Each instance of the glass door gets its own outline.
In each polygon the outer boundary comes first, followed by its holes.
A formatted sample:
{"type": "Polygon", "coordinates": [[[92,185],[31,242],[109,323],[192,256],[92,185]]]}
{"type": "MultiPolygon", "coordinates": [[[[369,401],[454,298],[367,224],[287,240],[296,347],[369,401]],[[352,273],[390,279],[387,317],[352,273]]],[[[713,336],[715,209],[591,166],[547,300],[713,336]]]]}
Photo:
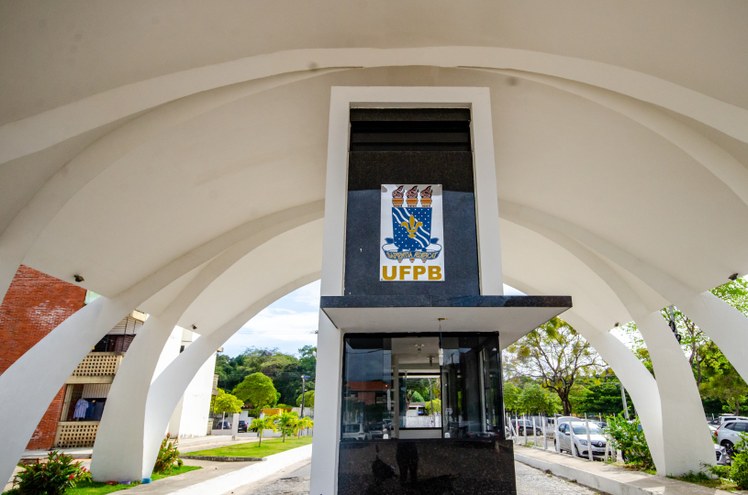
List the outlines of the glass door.
{"type": "Polygon", "coordinates": [[[346,335],[345,340],[341,436],[342,440],[415,439],[438,438],[480,438],[502,436],[503,427],[500,368],[497,333],[451,333],[447,334],[412,334],[346,335]]]}

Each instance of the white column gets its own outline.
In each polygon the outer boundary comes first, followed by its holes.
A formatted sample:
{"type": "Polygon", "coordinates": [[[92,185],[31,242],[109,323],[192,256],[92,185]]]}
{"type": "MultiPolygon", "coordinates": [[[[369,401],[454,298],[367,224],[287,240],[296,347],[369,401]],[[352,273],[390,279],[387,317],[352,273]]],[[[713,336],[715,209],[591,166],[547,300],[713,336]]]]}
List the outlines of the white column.
{"type": "Polygon", "coordinates": [[[110,390],[104,412],[98,429],[94,446],[91,469],[95,479],[100,481],[113,480],[141,481],[142,476],[143,438],[147,419],[145,413],[147,397],[160,356],[174,329],[174,321],[151,315],[130,346],[110,390]]]}
{"type": "Polygon", "coordinates": [[[342,334],[330,321],[322,311],[320,311],[317,358],[315,401],[315,420],[310,493],[318,495],[334,495],[337,491],[337,469],[340,413],[342,378],[341,380],[342,358],[342,334]]]}
{"type": "Polygon", "coordinates": [[[665,319],[658,311],[636,322],[645,340],[651,357],[657,382],[662,412],[663,449],[665,458],[664,473],[658,466],[658,474],[679,475],[692,471],[697,472],[703,469],[703,465],[712,465],[715,461],[713,443],[707,426],[701,401],[691,368],[665,319]]]}
{"type": "Polygon", "coordinates": [[[566,320],[584,336],[612,369],[630,395],[640,419],[645,436],[655,465],[660,473],[664,473],[666,469],[662,429],[662,417],[658,385],[653,376],[627,347],[607,331],[598,331],[579,317],[571,317],[566,320]]]}
{"type": "Polygon", "coordinates": [[[3,446],[0,450],[0,479],[6,480],[10,478],[14,468],[35,428],[46,411],[52,399],[76,367],[96,343],[133,308],[132,303],[124,298],[109,299],[101,297],[69,317],[20,358],[0,376],[0,422],[0,436],[3,440],[3,446]],[[19,415],[19,404],[23,406],[19,415]]]}

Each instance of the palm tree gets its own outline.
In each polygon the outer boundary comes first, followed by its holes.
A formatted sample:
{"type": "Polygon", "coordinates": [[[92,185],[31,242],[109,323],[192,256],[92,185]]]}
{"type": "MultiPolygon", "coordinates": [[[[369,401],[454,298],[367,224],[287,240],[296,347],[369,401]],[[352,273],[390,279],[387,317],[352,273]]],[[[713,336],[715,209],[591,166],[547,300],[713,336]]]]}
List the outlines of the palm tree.
{"type": "Polygon", "coordinates": [[[308,429],[313,427],[314,423],[312,419],[309,416],[300,418],[297,427],[297,437],[300,436],[302,430],[308,429]]]}
{"type": "Polygon", "coordinates": [[[253,420],[250,427],[253,431],[257,431],[259,440],[259,446],[261,446],[263,433],[264,430],[269,429],[273,431],[277,431],[277,426],[276,421],[278,420],[278,416],[275,415],[271,416],[266,416],[262,418],[258,418],[253,420]]]}
{"type": "Polygon", "coordinates": [[[286,436],[294,433],[298,429],[299,419],[298,414],[294,412],[283,412],[278,419],[278,426],[282,434],[282,442],[285,442],[286,436]]]}

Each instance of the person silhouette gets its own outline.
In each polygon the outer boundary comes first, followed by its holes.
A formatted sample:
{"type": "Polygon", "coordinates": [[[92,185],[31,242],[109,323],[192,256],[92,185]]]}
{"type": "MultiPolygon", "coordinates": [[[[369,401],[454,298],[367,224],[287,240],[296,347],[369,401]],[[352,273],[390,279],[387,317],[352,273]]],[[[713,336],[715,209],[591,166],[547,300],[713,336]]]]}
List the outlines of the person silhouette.
{"type": "Polygon", "coordinates": [[[418,479],[417,471],[418,469],[418,453],[416,445],[414,442],[406,442],[398,441],[397,445],[396,458],[400,474],[400,484],[404,485],[408,483],[415,484],[418,479]]]}

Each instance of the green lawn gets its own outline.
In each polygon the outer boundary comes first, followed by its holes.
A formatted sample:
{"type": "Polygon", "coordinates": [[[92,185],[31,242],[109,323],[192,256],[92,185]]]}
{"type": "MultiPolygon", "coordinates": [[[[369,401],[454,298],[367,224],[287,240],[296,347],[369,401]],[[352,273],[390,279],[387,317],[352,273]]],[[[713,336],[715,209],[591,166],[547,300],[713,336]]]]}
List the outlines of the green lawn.
{"type": "MultiPolygon", "coordinates": [[[[100,482],[79,483],[75,488],[68,489],[65,493],[67,495],[101,495],[119,491],[126,490],[141,483],[135,483],[128,485],[121,484],[111,485],[100,482]]],[[[151,476],[153,481],[171,476],[177,475],[201,468],[197,466],[184,466],[176,468],[168,474],[159,474],[155,473],[151,476]]]]}
{"type": "Polygon", "coordinates": [[[304,436],[299,438],[291,437],[287,437],[285,442],[282,442],[281,438],[271,438],[263,439],[261,447],[257,442],[250,442],[182,454],[186,456],[209,456],[232,457],[240,457],[261,458],[287,450],[310,444],[312,441],[312,436],[304,436]]]}

